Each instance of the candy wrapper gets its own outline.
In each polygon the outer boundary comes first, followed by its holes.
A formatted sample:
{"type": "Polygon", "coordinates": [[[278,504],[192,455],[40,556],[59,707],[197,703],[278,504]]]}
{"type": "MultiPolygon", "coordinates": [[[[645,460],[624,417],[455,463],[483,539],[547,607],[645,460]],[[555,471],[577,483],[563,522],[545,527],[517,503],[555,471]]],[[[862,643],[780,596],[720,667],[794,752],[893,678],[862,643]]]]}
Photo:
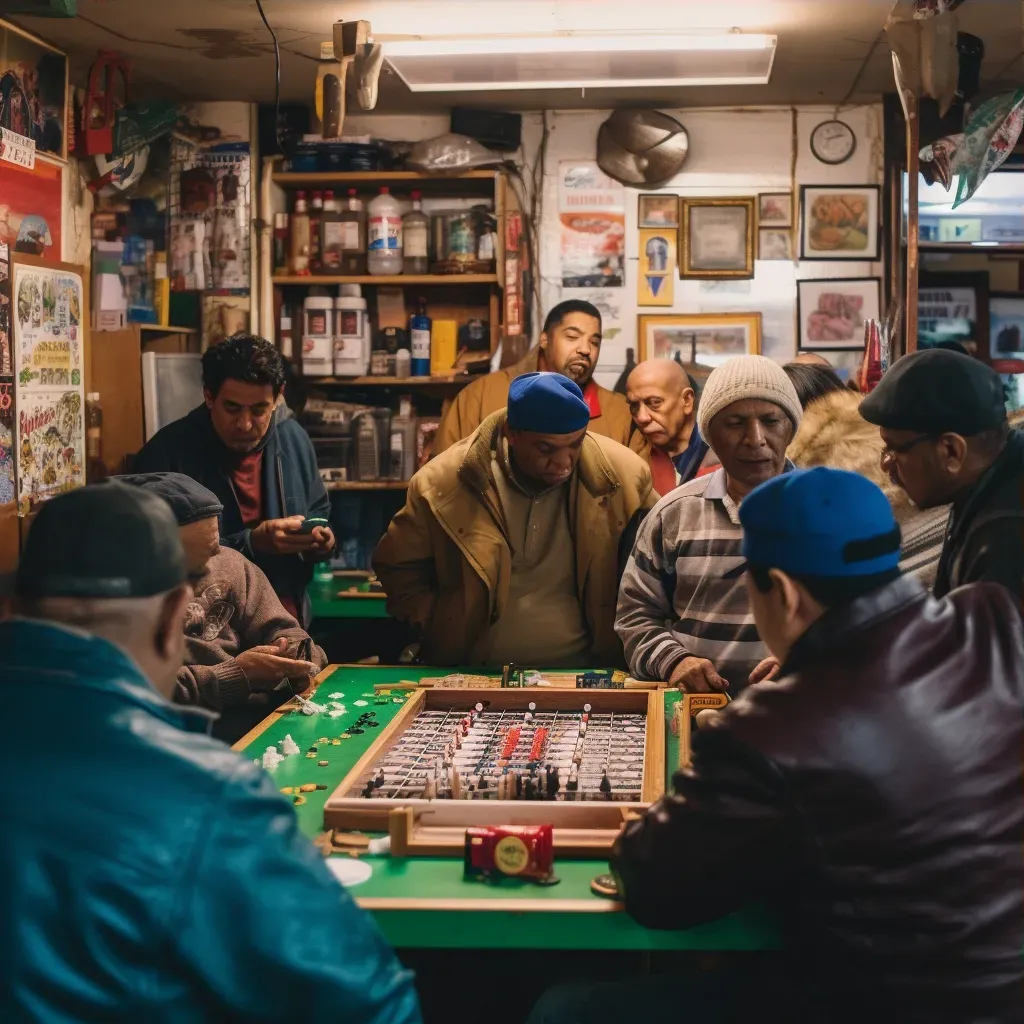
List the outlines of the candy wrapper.
{"type": "Polygon", "coordinates": [[[919,20],[928,20],[944,14],[948,14],[961,6],[964,0],[914,0],[914,19],[919,20]]]}
{"type": "Polygon", "coordinates": [[[959,180],[956,198],[951,208],[956,209],[970,199],[987,176],[1005,161],[1015,146],[1024,126],[1024,88],[1002,95],[981,104],[973,113],[965,129],[963,144],[957,152],[959,180]]]}

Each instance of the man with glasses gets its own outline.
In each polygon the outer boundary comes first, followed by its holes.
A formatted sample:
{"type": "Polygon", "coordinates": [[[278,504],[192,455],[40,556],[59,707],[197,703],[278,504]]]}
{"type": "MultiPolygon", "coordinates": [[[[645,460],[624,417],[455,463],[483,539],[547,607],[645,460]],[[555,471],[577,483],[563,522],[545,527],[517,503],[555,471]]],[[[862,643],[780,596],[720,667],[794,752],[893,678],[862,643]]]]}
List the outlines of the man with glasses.
{"type": "Polygon", "coordinates": [[[1024,437],[1009,429],[1001,380],[988,365],[959,352],[935,349],[912,354],[897,361],[859,408],[863,418],[879,427],[883,443],[882,466],[920,509],[952,505],[934,587],[937,598],[964,584],[984,580],[999,582],[1019,597],[1024,597],[1024,437]]]}

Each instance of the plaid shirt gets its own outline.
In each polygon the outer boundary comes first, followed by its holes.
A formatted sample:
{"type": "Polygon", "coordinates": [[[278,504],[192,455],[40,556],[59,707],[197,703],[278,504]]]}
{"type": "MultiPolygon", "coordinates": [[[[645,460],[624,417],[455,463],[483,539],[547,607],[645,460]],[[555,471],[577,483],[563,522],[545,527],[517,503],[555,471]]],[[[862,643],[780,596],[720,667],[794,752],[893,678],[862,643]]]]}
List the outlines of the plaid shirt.
{"type": "Polygon", "coordinates": [[[745,586],[741,528],[737,504],[728,496],[723,468],[675,489],[658,503],[643,522],[620,585],[615,628],[623,644],[632,675],[640,679],[667,680],[680,661],[687,656],[707,658],[728,682],[733,696],[747,684],[749,673],[769,653],[757,633],[745,586]]]}

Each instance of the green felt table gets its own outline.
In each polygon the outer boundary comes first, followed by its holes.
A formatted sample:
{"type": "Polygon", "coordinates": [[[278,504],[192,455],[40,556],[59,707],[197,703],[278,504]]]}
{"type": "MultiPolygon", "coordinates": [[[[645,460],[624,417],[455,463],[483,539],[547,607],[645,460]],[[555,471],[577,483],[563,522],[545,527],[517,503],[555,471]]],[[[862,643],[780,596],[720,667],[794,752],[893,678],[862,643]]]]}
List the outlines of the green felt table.
{"type": "Polygon", "coordinates": [[[386,608],[386,598],[382,593],[341,592],[336,584],[329,585],[313,583],[308,589],[313,619],[385,619],[389,618],[386,608]]]}
{"type": "MultiPolygon", "coordinates": [[[[509,879],[495,885],[463,880],[461,858],[415,858],[365,857],[374,870],[370,879],[352,890],[361,905],[372,913],[393,946],[408,948],[477,948],[666,950],[746,950],[779,948],[779,937],[771,920],[759,910],[748,910],[703,926],[680,932],[652,932],[637,925],[615,904],[590,893],[590,880],[608,869],[602,860],[558,860],[559,885],[545,887],[509,879]]],[[[272,774],[280,788],[315,782],[327,785],[327,790],[311,792],[296,810],[301,829],[312,838],[321,831],[325,800],[376,738],[379,730],[370,729],[335,744],[331,743],[364,712],[373,710],[382,726],[398,713],[408,693],[395,690],[386,706],[375,704],[374,685],[417,681],[420,677],[438,674],[439,669],[407,666],[331,666],[322,674],[315,698],[322,703],[335,698],[345,705],[345,713],[334,718],[291,711],[273,714],[235,746],[254,758],[290,733],[302,752],[285,760],[272,774]],[[319,746],[314,759],[304,755],[311,745],[319,746]]],[[[666,728],[666,771],[678,762],[678,742],[666,728]]],[[[665,703],[671,707],[677,696],[668,692],[665,703]]]]}

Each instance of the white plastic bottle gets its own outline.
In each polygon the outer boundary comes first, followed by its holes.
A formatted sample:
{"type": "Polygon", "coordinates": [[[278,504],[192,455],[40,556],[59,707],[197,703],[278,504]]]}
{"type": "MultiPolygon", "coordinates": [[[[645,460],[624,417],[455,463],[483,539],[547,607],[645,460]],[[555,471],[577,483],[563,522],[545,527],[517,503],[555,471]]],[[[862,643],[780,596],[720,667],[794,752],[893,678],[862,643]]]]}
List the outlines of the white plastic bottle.
{"type": "Polygon", "coordinates": [[[370,358],[370,337],[367,313],[367,300],[362,296],[359,284],[346,284],[340,286],[340,295],[334,302],[335,311],[334,326],[334,376],[361,376],[368,373],[370,358]]]}
{"type": "Polygon", "coordinates": [[[367,250],[368,272],[372,275],[401,275],[403,270],[403,244],[401,207],[398,201],[391,196],[388,186],[381,186],[379,194],[367,206],[367,250]]]}

